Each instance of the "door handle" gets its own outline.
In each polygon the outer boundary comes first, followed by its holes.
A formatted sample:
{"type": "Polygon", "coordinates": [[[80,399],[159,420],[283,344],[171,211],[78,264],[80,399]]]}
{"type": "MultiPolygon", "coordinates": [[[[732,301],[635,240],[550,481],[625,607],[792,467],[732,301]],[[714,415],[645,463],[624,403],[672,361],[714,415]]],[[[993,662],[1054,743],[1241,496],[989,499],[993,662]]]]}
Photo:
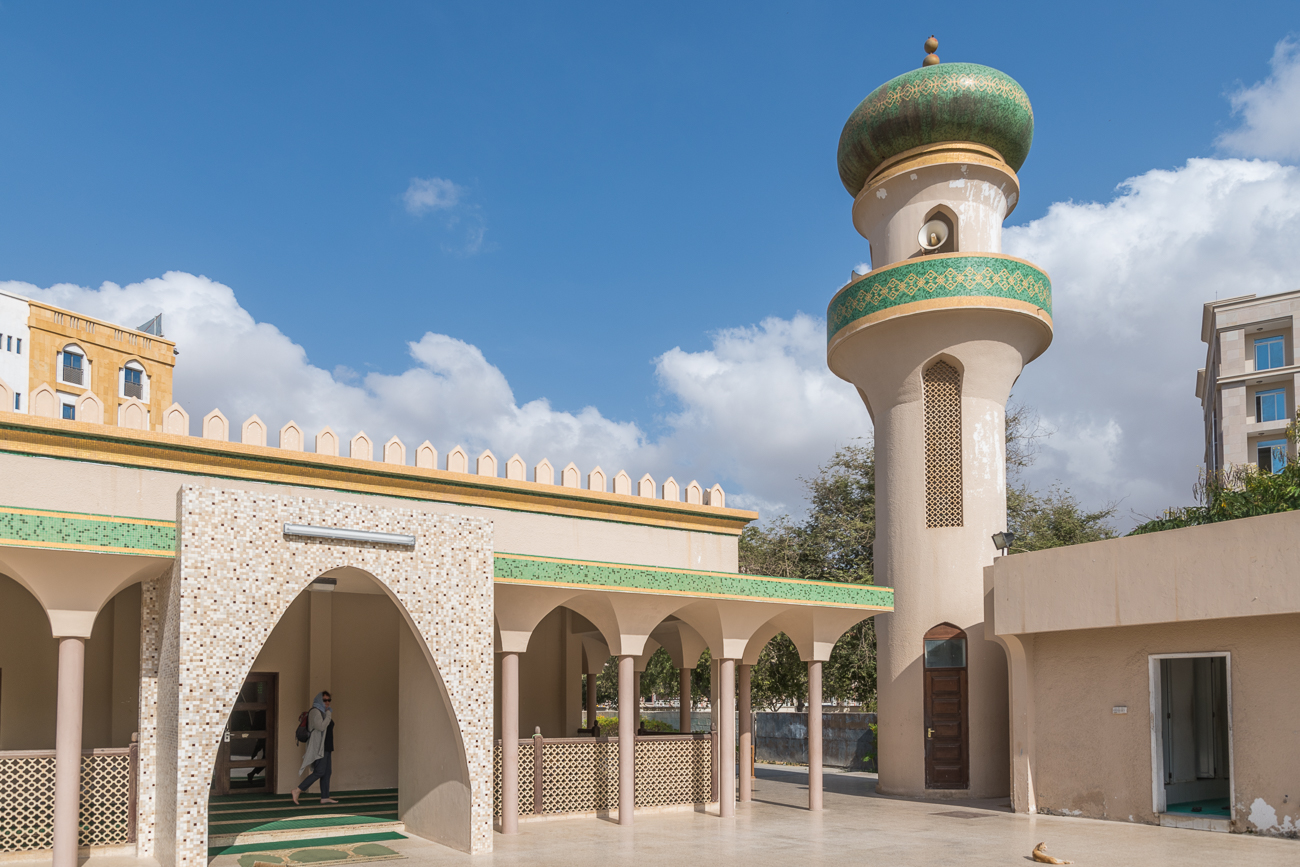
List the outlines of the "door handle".
{"type": "Polygon", "coordinates": [[[928,740],[933,738],[934,730],[933,728],[927,728],[927,736],[928,740]]]}

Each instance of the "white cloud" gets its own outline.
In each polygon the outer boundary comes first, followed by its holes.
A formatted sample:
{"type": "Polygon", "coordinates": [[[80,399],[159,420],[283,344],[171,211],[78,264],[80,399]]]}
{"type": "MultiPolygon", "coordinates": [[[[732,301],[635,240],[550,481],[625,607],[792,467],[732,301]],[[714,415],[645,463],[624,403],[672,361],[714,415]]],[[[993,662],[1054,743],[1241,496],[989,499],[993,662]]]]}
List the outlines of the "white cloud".
{"type": "Polygon", "coordinates": [[[193,430],[209,409],[220,408],[236,428],[255,413],[275,431],[292,418],[306,429],[309,440],[326,424],[346,439],[362,429],[378,444],[397,434],[408,446],[408,456],[427,437],[442,454],[462,443],[473,454],[490,447],[501,462],[518,451],[531,466],[546,456],[557,470],[573,460],[584,474],[599,463],[610,477],[623,468],[635,479],[647,471],[660,483],[672,474],[682,486],[694,478],[706,487],[720,481],[733,497],[730,502],[781,510],[798,509],[801,488],[796,476],[813,471],[843,439],[869,430],[866,413],[850,386],[834,379],[824,364],[824,323],[809,317],[769,320],[755,328],[727,330],[715,336],[711,350],[692,354],[675,348],[657,359],[658,377],[668,400],[679,408],[666,418],[666,434],[653,442],[637,424],[609,419],[593,406],[574,413],[556,410],[543,398],[519,404],[505,376],[476,347],[447,335],[428,333],[408,346],[411,364],[402,372],[360,374],[344,367],[331,372],[311,364],[304,349],[272,324],[255,322],[229,287],[200,276],[173,272],[124,287],[107,282],[97,289],[61,284],[44,289],[25,283],[1,283],[0,288],[115,322],[134,324],[163,311],[166,334],[181,349],[175,376],[175,397],[190,412],[193,430]]]}
{"type": "Polygon", "coordinates": [[[459,204],[465,192],[465,188],[447,179],[432,177],[430,178],[412,178],[403,197],[407,212],[418,217],[431,211],[450,210],[459,204]]]}
{"type": "Polygon", "coordinates": [[[1271,74],[1267,79],[1252,86],[1240,89],[1231,96],[1233,112],[1242,118],[1241,126],[1220,136],[1217,144],[1229,154],[1287,161],[1300,158],[1300,42],[1288,37],[1277,44],[1271,61],[1271,74]]]}
{"type": "Polygon", "coordinates": [[[1199,341],[1203,303],[1219,298],[1252,293],[1264,295],[1297,288],[1300,247],[1290,240],[1300,236],[1300,170],[1271,162],[1195,159],[1175,171],[1156,170],[1126,181],[1110,203],[1056,203],[1042,219],[1004,232],[1005,252],[1037,263],[1052,275],[1055,339],[1047,353],[1028,368],[1017,388],[1017,397],[1036,407],[1058,432],[1047,441],[1031,479],[1059,478],[1091,504],[1114,499],[1139,514],[1154,514],[1167,505],[1186,504],[1203,454],[1201,410],[1194,393],[1195,371],[1204,364],[1206,346],[1199,341]]]}
{"type": "Polygon", "coordinates": [[[457,239],[440,244],[444,252],[466,255],[475,255],[485,249],[486,221],[481,206],[467,201],[468,189],[450,180],[436,177],[424,178],[411,178],[403,197],[407,212],[417,218],[432,213],[439,213],[449,234],[457,239]]]}

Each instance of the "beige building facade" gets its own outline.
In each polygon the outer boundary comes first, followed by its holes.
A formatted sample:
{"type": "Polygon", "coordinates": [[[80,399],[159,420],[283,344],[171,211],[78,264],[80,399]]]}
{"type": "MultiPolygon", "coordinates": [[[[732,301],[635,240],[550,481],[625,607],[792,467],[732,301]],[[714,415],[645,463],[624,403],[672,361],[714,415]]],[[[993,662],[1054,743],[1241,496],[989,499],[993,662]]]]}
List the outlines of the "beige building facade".
{"type": "Polygon", "coordinates": [[[735,757],[748,761],[747,705],[749,669],[778,630],[791,636],[814,676],[845,629],[893,606],[890,589],[738,574],[737,536],[756,514],[727,507],[721,487],[642,478],[635,495],[599,470],[586,474],[541,460],[526,474],[521,457],[470,456],[459,446],[440,457],[427,441],[410,452],[396,437],[378,445],[361,433],[346,441],[328,428],[310,438],[291,421],[272,446],[256,415],[234,428],[218,410],[206,414],[191,437],[188,412],[174,402],[161,413],[164,432],[42,414],[0,413],[0,717],[0,777],[24,790],[24,814],[0,833],[0,851],[54,850],[55,865],[73,867],[79,849],[128,852],[166,864],[204,865],[215,850],[326,832],[276,824],[299,774],[298,716],[323,688],[336,696],[335,790],[345,799],[342,815],[326,815],[329,833],[412,833],[470,853],[491,850],[493,830],[515,834],[521,821],[550,815],[607,813],[630,825],[637,810],[708,805],[725,821],[751,792],[735,757]],[[713,732],[660,735],[638,734],[637,713],[620,713],[618,732],[582,730],[583,707],[594,713],[594,676],[612,655],[619,660],[619,708],[639,707],[638,675],[662,646],[688,678],[707,647],[714,660],[713,732]]]}
{"type": "Polygon", "coordinates": [[[0,408],[21,413],[33,413],[107,423],[144,430],[161,430],[162,413],[172,402],[172,384],[176,353],[175,343],[161,336],[161,316],[139,328],[128,328],[9,293],[0,293],[0,408]]]}
{"type": "Polygon", "coordinates": [[[1295,783],[1300,777],[1300,738],[1296,737],[1300,689],[1294,670],[1300,644],[1300,514],[1289,512],[1003,557],[985,571],[988,635],[1006,648],[1009,670],[1013,802],[1016,810],[1213,830],[1295,835],[1300,829],[1295,783]]]}
{"type": "Polygon", "coordinates": [[[1209,473],[1236,465],[1255,465],[1267,471],[1277,470],[1295,457],[1295,445],[1287,442],[1286,429],[1296,415],[1300,381],[1300,365],[1296,364],[1294,337],[1296,316],[1300,314],[1300,290],[1261,297],[1246,295],[1204,304],[1201,339],[1206,345],[1206,366],[1197,372],[1196,395],[1201,402],[1205,434],[1205,466],[1209,473]]]}

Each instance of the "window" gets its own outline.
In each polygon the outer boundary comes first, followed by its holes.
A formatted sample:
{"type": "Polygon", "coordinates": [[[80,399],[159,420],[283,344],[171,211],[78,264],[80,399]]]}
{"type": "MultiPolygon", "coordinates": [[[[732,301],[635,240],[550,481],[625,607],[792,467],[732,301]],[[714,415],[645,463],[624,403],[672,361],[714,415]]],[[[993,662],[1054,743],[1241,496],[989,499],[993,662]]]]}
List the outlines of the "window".
{"type": "Polygon", "coordinates": [[[21,393],[15,392],[14,401],[14,411],[21,411],[21,393]]]}
{"type": "Polygon", "coordinates": [[[123,372],[123,396],[130,398],[143,399],[143,371],[127,366],[123,372]]]}
{"type": "Polygon", "coordinates": [[[1262,422],[1284,420],[1289,418],[1285,403],[1285,388],[1279,388],[1266,391],[1257,391],[1255,395],[1256,409],[1256,422],[1262,422]]]}
{"type": "Polygon", "coordinates": [[[963,527],[961,375],[957,369],[941,360],[923,372],[926,505],[927,527],[963,527]]]}
{"type": "Polygon", "coordinates": [[[83,356],[75,352],[66,350],[62,353],[63,359],[62,365],[63,377],[63,382],[71,384],[82,385],[84,381],[83,370],[83,356]]]}
{"type": "Polygon", "coordinates": [[[62,419],[75,420],[75,406],[72,404],[66,404],[62,404],[62,419]]]}
{"type": "Polygon", "coordinates": [[[925,657],[924,662],[925,668],[931,669],[940,668],[962,668],[966,666],[966,641],[964,637],[954,637],[945,639],[925,639],[924,644],[925,657]]]}
{"type": "Polygon", "coordinates": [[[9,336],[7,339],[7,350],[12,352],[13,348],[13,337],[9,336]]]}
{"type": "Polygon", "coordinates": [[[1286,440],[1274,440],[1257,444],[1257,461],[1260,470],[1267,473],[1273,473],[1280,472],[1286,465],[1288,461],[1286,440]]]}
{"type": "Polygon", "coordinates": [[[22,350],[22,339],[18,338],[16,341],[16,350],[15,350],[17,354],[21,354],[22,350]]]}
{"type": "Polygon", "coordinates": [[[1283,339],[1281,335],[1267,338],[1258,339],[1254,341],[1255,353],[1255,369],[1259,371],[1268,370],[1285,366],[1283,339]]]}

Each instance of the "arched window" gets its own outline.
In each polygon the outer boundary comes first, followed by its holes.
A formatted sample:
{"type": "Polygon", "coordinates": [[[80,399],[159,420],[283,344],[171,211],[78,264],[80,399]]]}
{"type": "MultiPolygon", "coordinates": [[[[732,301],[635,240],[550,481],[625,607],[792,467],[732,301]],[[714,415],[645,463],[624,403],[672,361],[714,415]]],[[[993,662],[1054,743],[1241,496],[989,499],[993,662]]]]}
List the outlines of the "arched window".
{"type": "Polygon", "coordinates": [[[929,528],[963,526],[961,372],[941,359],[923,372],[926,500],[926,521],[929,528]]]}
{"type": "Polygon", "coordinates": [[[955,253],[959,251],[957,232],[958,221],[948,209],[940,207],[931,211],[925,218],[922,233],[917,236],[925,254],[955,253]],[[933,224],[941,224],[941,228],[933,224]]]}
{"type": "Polygon", "coordinates": [[[119,378],[120,390],[120,396],[124,398],[131,398],[148,401],[148,377],[143,367],[138,361],[133,360],[127,362],[121,370],[119,378]]]}
{"type": "Polygon", "coordinates": [[[89,388],[90,384],[90,365],[84,350],[78,344],[68,344],[59,352],[56,360],[57,382],[89,388]]]}

